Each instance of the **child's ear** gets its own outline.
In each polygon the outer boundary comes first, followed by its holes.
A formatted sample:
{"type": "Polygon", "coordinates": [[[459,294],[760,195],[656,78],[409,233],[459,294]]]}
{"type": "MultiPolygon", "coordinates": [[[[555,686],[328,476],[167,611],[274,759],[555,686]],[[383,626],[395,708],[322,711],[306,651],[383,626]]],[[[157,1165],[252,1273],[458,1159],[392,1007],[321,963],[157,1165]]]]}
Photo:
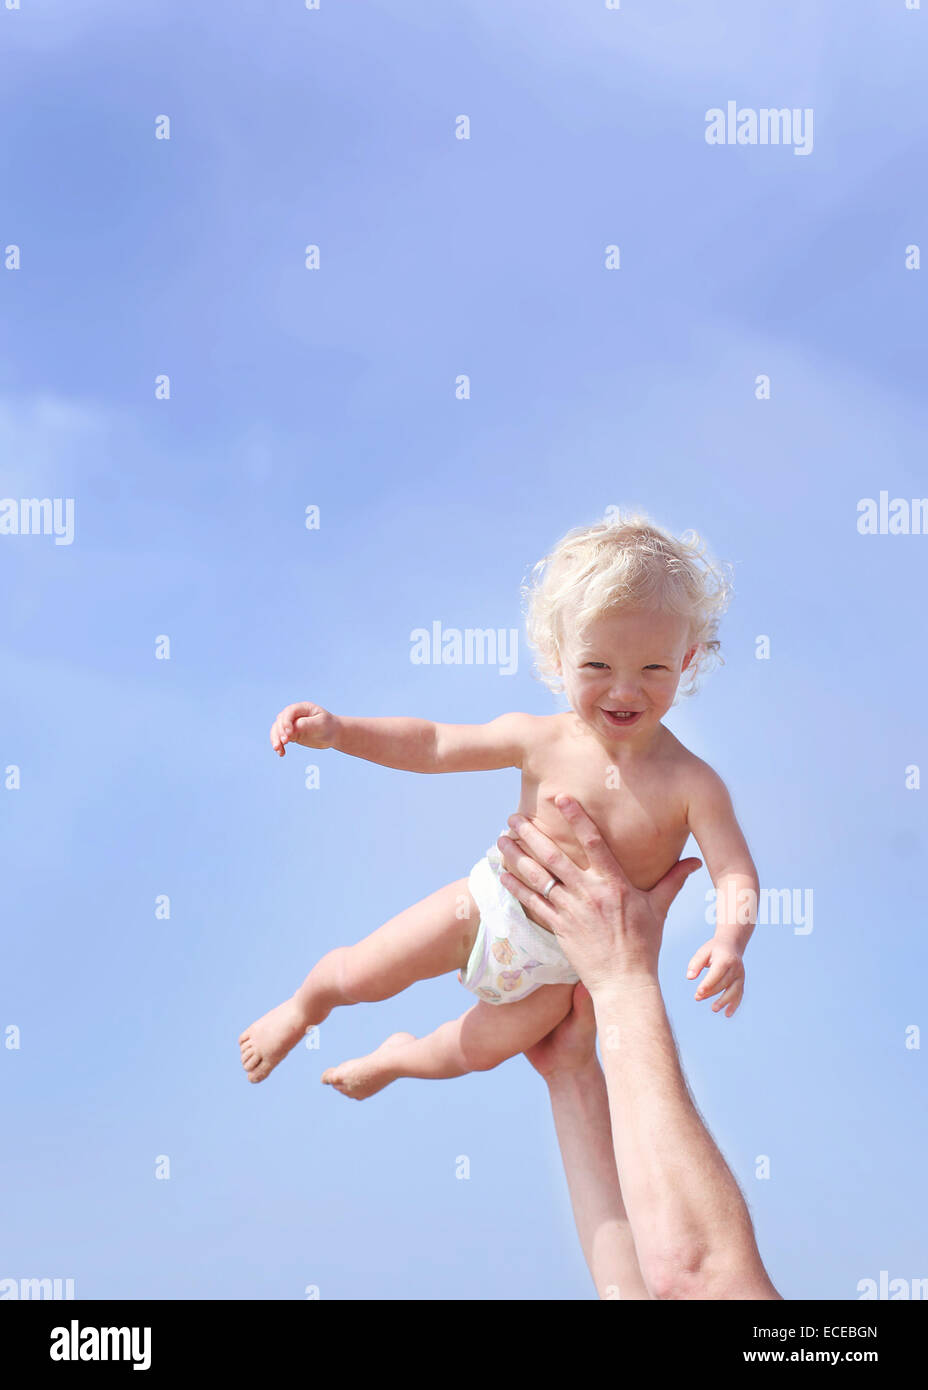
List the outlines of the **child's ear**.
{"type": "Polygon", "coordinates": [[[681,670],[686,670],[692,661],[699,648],[698,643],[690,648],[686,653],[681,670]]]}

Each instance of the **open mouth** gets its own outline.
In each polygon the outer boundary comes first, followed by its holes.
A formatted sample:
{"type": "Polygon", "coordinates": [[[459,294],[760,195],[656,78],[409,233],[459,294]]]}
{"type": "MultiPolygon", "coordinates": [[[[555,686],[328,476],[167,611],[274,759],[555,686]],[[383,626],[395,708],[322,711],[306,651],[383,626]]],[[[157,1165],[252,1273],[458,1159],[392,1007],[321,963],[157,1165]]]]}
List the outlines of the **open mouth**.
{"type": "Polygon", "coordinates": [[[623,710],[614,711],[602,709],[602,712],[609,723],[617,727],[627,727],[633,725],[641,718],[643,711],[623,710]]]}

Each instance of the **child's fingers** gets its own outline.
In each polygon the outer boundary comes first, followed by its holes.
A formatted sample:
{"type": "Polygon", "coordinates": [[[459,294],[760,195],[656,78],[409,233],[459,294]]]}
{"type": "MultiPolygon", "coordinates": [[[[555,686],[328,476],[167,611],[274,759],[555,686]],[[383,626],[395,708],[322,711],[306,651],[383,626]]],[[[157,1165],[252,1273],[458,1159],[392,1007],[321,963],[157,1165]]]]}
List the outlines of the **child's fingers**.
{"type": "Polygon", "coordinates": [[[709,962],[711,957],[711,948],[707,945],[696,952],[692,958],[687,969],[687,978],[694,979],[709,962]]]}
{"type": "Polygon", "coordinates": [[[282,730],[292,737],[294,724],[298,719],[315,715],[319,712],[319,707],[309,702],[300,702],[285,708],[278,717],[282,730]]]}
{"type": "Polygon", "coordinates": [[[730,967],[716,967],[711,969],[696,991],[695,998],[700,999],[710,997],[718,993],[728,985],[730,967]]]}
{"type": "Polygon", "coordinates": [[[730,984],[721,997],[712,1006],[712,1012],[720,1012],[724,1009],[727,1017],[731,1017],[740,1003],[743,996],[743,981],[739,979],[730,984]]]}
{"type": "Polygon", "coordinates": [[[291,721],[289,718],[292,706],[280,711],[275,720],[274,725],[279,738],[289,728],[291,721]]]}

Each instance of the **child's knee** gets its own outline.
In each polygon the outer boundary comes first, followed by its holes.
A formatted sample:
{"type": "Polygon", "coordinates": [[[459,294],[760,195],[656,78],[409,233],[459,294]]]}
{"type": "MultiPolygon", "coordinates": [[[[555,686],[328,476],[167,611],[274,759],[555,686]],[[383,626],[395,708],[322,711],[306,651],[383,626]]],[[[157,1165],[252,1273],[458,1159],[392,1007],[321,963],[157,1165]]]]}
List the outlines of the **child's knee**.
{"type": "Polygon", "coordinates": [[[489,1042],[473,1043],[464,1051],[470,1070],[476,1072],[488,1071],[496,1068],[512,1054],[496,1045],[489,1042]]]}
{"type": "Polygon", "coordinates": [[[365,968],[354,947],[338,947],[329,953],[337,988],[341,999],[346,1003],[375,1002],[380,996],[370,993],[375,983],[371,978],[369,969],[365,968]]]}
{"type": "Polygon", "coordinates": [[[508,1027],[498,1028],[497,1021],[506,1022],[499,1017],[505,1005],[493,1006],[482,1002],[461,1019],[459,1043],[460,1049],[469,1071],[487,1071],[495,1068],[514,1054],[511,1045],[510,1031],[508,1027]]]}

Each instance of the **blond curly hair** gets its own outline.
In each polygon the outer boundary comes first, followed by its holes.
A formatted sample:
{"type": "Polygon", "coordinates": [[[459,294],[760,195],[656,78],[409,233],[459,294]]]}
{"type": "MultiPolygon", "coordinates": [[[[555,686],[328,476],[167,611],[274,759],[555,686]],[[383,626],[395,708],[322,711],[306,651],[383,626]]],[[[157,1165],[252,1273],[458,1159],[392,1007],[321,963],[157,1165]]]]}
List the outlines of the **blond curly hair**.
{"type": "Polygon", "coordinates": [[[621,608],[658,608],[689,619],[689,644],[698,648],[680,683],[679,694],[689,695],[697,689],[702,676],[721,661],[717,634],[719,620],[731,597],[730,568],[711,559],[698,535],[690,529],[677,539],[641,513],[618,513],[613,520],[569,531],[535,567],[521,590],[526,606],[528,642],[537,654],[536,671],[551,691],[563,690],[558,670],[564,634],[563,617],[569,607],[572,630],[582,632],[593,619],[621,608]]]}

